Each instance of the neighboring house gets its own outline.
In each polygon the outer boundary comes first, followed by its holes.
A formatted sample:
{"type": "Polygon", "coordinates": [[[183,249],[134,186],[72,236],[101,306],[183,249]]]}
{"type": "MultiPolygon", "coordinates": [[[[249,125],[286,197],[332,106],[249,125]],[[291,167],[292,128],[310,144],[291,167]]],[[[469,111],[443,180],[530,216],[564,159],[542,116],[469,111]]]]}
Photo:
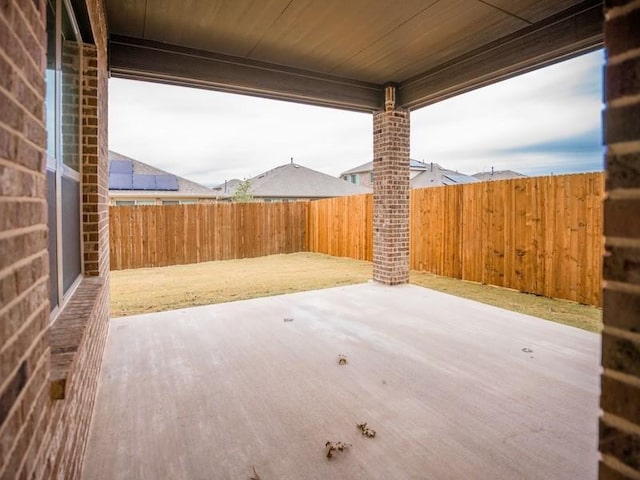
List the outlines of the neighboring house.
{"type": "MultiPolygon", "coordinates": [[[[249,179],[251,185],[250,192],[254,199],[268,202],[273,201],[288,201],[316,199],[371,193],[371,189],[364,186],[347,183],[337,178],[292,162],[275,168],[249,179]]],[[[231,197],[237,187],[237,182],[233,187],[229,188],[230,181],[226,183],[231,197]]],[[[213,188],[224,188],[224,184],[213,188]]]]}
{"type": "Polygon", "coordinates": [[[474,177],[481,181],[503,180],[510,179],[521,178],[525,178],[528,176],[511,170],[496,170],[492,169],[493,170],[485,172],[480,172],[473,174],[473,178],[474,177]]]}
{"type": "Polygon", "coordinates": [[[109,196],[111,205],[169,205],[203,203],[211,203],[227,196],[222,193],[139,161],[109,150],[109,196]]]}
{"type": "MultiPolygon", "coordinates": [[[[438,163],[426,163],[418,160],[410,159],[410,182],[411,188],[419,188],[477,182],[478,180],[474,177],[443,168],[438,163]]],[[[367,162],[344,172],[339,176],[345,181],[353,184],[373,187],[374,181],[373,162],[367,162]]]]}
{"type": "MultiPolygon", "coordinates": [[[[341,173],[339,177],[350,183],[364,186],[372,188],[374,183],[373,162],[370,161],[341,173]]],[[[422,172],[430,168],[430,164],[425,163],[418,160],[410,159],[410,180],[422,172]]]]}
{"type": "Polygon", "coordinates": [[[219,192],[222,196],[226,196],[233,195],[236,189],[243,181],[239,179],[230,179],[232,180],[227,180],[219,185],[212,188],[214,191],[219,192]]]}
{"type": "Polygon", "coordinates": [[[447,169],[442,167],[436,163],[431,163],[427,169],[419,173],[412,178],[410,182],[412,189],[441,186],[473,183],[480,182],[475,177],[447,169]]]}

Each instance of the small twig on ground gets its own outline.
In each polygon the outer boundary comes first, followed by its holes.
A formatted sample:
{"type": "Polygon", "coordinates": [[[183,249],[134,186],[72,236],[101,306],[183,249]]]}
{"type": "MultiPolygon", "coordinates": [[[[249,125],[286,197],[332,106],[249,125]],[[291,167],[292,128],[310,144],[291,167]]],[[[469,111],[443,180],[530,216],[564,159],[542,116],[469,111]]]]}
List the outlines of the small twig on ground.
{"type": "Polygon", "coordinates": [[[376,431],[368,427],[366,422],[361,424],[356,424],[357,428],[361,431],[362,435],[372,438],[376,436],[376,431]]]}
{"type": "Polygon", "coordinates": [[[340,365],[344,365],[347,363],[347,359],[346,355],[340,354],[338,356],[338,364],[340,365]]]}
{"type": "Polygon", "coordinates": [[[289,318],[284,318],[283,321],[286,322],[292,322],[293,320],[293,318],[291,318],[287,317],[289,318]]]}
{"type": "Polygon", "coordinates": [[[252,467],[253,471],[253,476],[248,480],[261,480],[261,478],[257,473],[255,467],[252,467]]]}
{"type": "Polygon", "coordinates": [[[336,451],[340,451],[341,452],[346,448],[350,447],[351,445],[352,444],[341,442],[335,442],[327,441],[325,445],[328,448],[327,455],[326,455],[328,459],[331,459],[336,451]]]}

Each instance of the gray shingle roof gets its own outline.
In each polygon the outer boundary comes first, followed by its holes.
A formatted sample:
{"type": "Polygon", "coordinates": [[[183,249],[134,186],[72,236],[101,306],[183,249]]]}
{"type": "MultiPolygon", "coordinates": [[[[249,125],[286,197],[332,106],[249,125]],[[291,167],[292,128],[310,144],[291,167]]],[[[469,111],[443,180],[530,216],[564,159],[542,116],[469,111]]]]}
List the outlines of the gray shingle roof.
{"type": "Polygon", "coordinates": [[[251,183],[250,193],[255,197],[264,198],[323,198],[371,193],[371,189],[361,185],[356,185],[295,163],[288,163],[270,170],[250,179],[251,183]]]}
{"type": "MultiPolygon", "coordinates": [[[[133,165],[133,173],[143,175],[171,175],[175,176],[178,182],[178,191],[157,191],[157,196],[177,196],[181,195],[192,196],[199,196],[205,198],[214,198],[224,196],[221,192],[215,191],[207,187],[160,169],[113,151],[109,151],[109,161],[116,160],[122,160],[131,161],[133,165]]],[[[144,190],[111,190],[110,193],[116,192],[121,195],[135,195],[140,194],[148,196],[156,191],[144,190]]]]}
{"type": "Polygon", "coordinates": [[[489,171],[483,172],[479,172],[472,175],[481,181],[498,180],[503,180],[517,178],[524,178],[528,176],[511,170],[494,170],[493,172],[489,171]]]}
{"type": "Polygon", "coordinates": [[[433,168],[429,165],[429,169],[422,172],[415,176],[411,181],[411,188],[420,188],[450,185],[454,185],[479,182],[479,180],[471,176],[443,168],[438,164],[433,163],[433,168]]]}
{"type": "MultiPolygon", "coordinates": [[[[357,173],[364,173],[373,171],[373,161],[370,161],[363,164],[357,166],[341,173],[340,176],[357,173]]],[[[414,171],[419,170],[425,170],[430,168],[430,164],[414,159],[410,159],[410,170],[414,171]]]]}

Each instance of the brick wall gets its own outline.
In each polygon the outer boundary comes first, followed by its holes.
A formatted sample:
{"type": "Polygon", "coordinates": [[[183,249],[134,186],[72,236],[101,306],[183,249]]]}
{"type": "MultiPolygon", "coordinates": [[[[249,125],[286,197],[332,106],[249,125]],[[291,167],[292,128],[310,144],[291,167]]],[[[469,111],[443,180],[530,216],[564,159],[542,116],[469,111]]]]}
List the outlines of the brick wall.
{"type": "Polygon", "coordinates": [[[107,78],[106,55],[93,45],[86,45],[83,50],[83,83],[82,122],[83,136],[82,159],[82,206],[83,228],[83,248],[85,276],[106,276],[109,272],[109,263],[108,259],[109,241],[108,155],[107,134],[107,78]]]}
{"type": "Polygon", "coordinates": [[[374,202],[373,277],[376,281],[390,285],[407,283],[409,279],[409,213],[410,195],[409,174],[410,118],[409,111],[397,108],[395,98],[396,88],[388,85],[385,89],[385,110],[374,113],[374,202]]]}
{"type": "Polygon", "coordinates": [[[34,435],[47,420],[48,382],[48,328],[49,314],[48,288],[47,219],[46,201],[44,99],[45,2],[9,1],[0,3],[0,367],[0,478],[12,478],[25,462],[31,445],[39,441],[34,435]]]}
{"type": "Polygon", "coordinates": [[[603,411],[600,424],[601,479],[640,479],[640,27],[640,1],[608,0],[606,6],[605,43],[608,55],[605,88],[606,108],[604,117],[605,139],[607,146],[607,170],[604,231],[606,239],[606,252],[604,262],[605,287],[603,294],[603,310],[604,326],[602,350],[602,362],[603,366],[601,404],[603,411]]]}
{"type": "Polygon", "coordinates": [[[90,71],[83,84],[86,105],[82,112],[82,143],[96,148],[83,148],[82,168],[95,166],[93,178],[83,178],[83,212],[96,216],[83,218],[85,249],[95,252],[95,256],[85,257],[84,267],[88,275],[51,327],[50,322],[48,294],[47,212],[46,189],[46,136],[44,119],[46,16],[45,1],[6,0],[0,7],[0,479],[27,478],[79,478],[108,325],[108,246],[106,100],[106,47],[104,6],[101,1],[92,0],[87,4],[97,47],[85,46],[85,70],[90,71]],[[51,381],[63,377],[64,392],[61,399],[52,399],[51,381]]]}

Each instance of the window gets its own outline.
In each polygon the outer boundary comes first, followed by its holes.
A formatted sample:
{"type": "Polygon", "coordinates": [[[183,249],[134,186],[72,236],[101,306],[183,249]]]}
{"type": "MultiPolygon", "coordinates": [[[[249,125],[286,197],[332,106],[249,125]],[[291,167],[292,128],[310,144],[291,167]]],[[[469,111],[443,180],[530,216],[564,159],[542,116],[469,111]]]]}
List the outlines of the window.
{"type": "Polygon", "coordinates": [[[78,28],[72,13],[67,8],[68,3],[61,0],[47,0],[47,56],[45,76],[46,87],[45,96],[47,139],[47,197],[49,234],[48,241],[50,276],[50,300],[52,312],[60,308],[66,301],[79,281],[82,272],[80,188],[81,129],[80,120],[81,56],[81,41],[78,28]]]}
{"type": "Polygon", "coordinates": [[[351,177],[351,183],[356,184],[358,184],[358,175],[354,174],[352,174],[351,177]]]}
{"type": "Polygon", "coordinates": [[[374,185],[374,172],[370,172],[370,184],[374,185]]]}

